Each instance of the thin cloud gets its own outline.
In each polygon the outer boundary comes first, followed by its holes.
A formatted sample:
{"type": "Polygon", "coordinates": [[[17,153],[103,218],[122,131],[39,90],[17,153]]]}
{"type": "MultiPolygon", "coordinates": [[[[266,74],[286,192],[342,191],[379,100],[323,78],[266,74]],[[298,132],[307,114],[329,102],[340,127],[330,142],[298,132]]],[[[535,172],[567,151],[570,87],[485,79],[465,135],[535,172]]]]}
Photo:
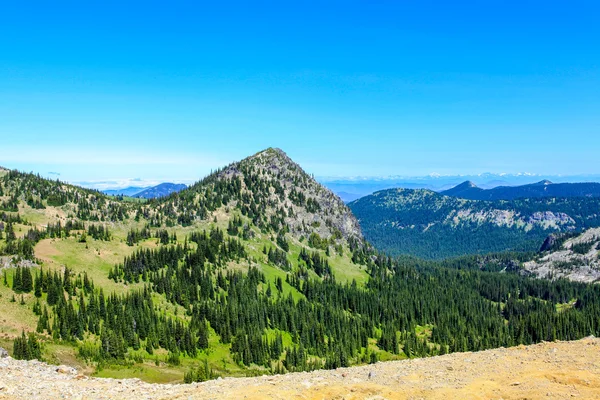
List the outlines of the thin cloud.
{"type": "Polygon", "coordinates": [[[3,153],[0,164],[17,163],[32,163],[50,165],[152,165],[175,165],[213,168],[229,163],[224,160],[211,154],[156,154],[133,152],[129,152],[125,150],[113,151],[98,150],[90,151],[72,151],[64,149],[54,149],[50,150],[34,149],[26,150],[14,147],[9,147],[3,153]]]}

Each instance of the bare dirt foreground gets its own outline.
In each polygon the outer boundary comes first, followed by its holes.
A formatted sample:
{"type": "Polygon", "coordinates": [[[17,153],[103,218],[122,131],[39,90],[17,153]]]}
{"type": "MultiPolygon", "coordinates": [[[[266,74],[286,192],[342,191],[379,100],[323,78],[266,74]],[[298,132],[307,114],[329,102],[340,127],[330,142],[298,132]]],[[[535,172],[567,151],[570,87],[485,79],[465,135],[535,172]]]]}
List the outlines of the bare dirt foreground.
{"type": "Polygon", "coordinates": [[[253,378],[230,378],[189,385],[169,385],[147,384],[136,379],[122,380],[88,378],[67,367],[56,367],[35,361],[25,362],[8,358],[0,359],[0,399],[208,399],[418,399],[422,398],[443,399],[532,399],[543,398],[558,399],[573,398],[600,399],[600,339],[591,337],[579,341],[544,343],[527,347],[523,346],[472,353],[462,353],[430,358],[382,363],[361,367],[253,378]]]}

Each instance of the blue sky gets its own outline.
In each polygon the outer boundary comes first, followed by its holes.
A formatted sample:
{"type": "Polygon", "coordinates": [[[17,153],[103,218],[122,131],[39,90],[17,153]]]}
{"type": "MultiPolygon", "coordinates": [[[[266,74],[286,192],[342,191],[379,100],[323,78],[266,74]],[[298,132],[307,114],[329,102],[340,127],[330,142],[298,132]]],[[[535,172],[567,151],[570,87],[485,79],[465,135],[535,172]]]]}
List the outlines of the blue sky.
{"type": "Polygon", "coordinates": [[[55,171],[68,181],[128,180],[136,178],[146,181],[194,181],[218,167],[271,146],[282,148],[309,172],[319,176],[367,176],[533,172],[541,174],[591,174],[600,172],[600,25],[597,20],[600,8],[595,2],[520,2],[498,1],[456,2],[217,2],[58,2],[3,2],[0,12],[0,165],[48,174],[55,171]]]}

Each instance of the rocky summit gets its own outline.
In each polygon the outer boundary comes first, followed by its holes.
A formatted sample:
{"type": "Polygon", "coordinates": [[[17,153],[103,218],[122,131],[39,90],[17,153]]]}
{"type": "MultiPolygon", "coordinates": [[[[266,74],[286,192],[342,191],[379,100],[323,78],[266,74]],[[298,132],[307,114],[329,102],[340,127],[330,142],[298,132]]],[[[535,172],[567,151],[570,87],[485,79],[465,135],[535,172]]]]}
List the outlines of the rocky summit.
{"type": "Polygon", "coordinates": [[[244,215],[248,215],[256,225],[263,228],[269,225],[284,226],[295,239],[307,238],[315,232],[320,238],[346,242],[351,241],[363,242],[361,230],[357,220],[346,205],[339,197],[316,181],[280,149],[269,148],[256,154],[227,166],[187,189],[164,200],[160,209],[171,209],[180,214],[191,214],[193,218],[199,214],[203,215],[202,204],[216,188],[229,187],[226,197],[222,202],[227,208],[241,210],[244,215]]]}
{"type": "Polygon", "coordinates": [[[281,150],[276,148],[269,148],[239,162],[226,167],[218,176],[222,178],[241,178],[243,190],[247,190],[245,182],[250,171],[259,175],[269,187],[267,195],[268,214],[272,214],[281,209],[288,215],[284,220],[291,228],[291,232],[297,236],[306,235],[315,232],[326,238],[330,238],[336,234],[347,240],[352,238],[362,240],[362,235],[358,222],[347,206],[339,197],[319,183],[281,150]]]}

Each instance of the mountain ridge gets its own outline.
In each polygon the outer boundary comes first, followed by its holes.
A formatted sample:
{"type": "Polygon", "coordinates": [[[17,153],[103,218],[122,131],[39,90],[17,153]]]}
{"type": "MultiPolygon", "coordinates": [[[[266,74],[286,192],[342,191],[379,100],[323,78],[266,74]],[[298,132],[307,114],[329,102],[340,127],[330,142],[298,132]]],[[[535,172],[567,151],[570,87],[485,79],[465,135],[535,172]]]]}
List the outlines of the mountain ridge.
{"type": "Polygon", "coordinates": [[[500,186],[489,189],[483,189],[478,187],[469,181],[464,182],[450,189],[438,193],[444,195],[472,200],[487,200],[491,201],[502,200],[513,200],[521,198],[564,197],[600,197],[600,183],[592,182],[568,183],[554,183],[546,179],[541,181],[525,185],[517,186],[500,186]]]}
{"type": "Polygon", "coordinates": [[[379,250],[395,255],[406,254],[428,258],[439,258],[507,251],[536,251],[549,233],[577,230],[600,226],[600,198],[595,197],[551,198],[539,198],[491,201],[465,199],[457,197],[447,196],[425,189],[388,189],[349,203],[349,206],[359,220],[365,237],[379,250]]]}

